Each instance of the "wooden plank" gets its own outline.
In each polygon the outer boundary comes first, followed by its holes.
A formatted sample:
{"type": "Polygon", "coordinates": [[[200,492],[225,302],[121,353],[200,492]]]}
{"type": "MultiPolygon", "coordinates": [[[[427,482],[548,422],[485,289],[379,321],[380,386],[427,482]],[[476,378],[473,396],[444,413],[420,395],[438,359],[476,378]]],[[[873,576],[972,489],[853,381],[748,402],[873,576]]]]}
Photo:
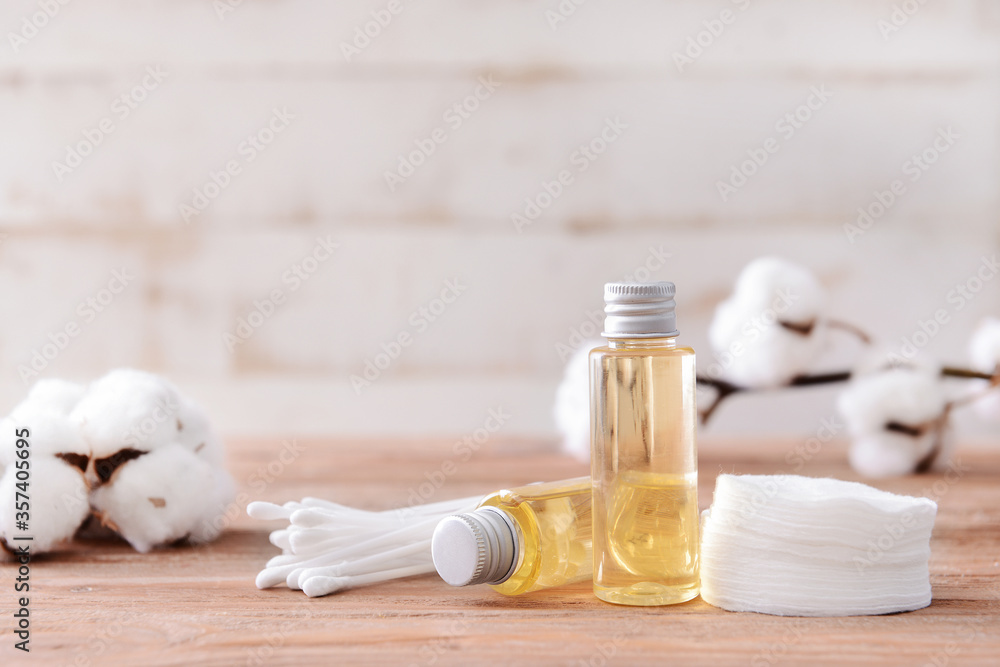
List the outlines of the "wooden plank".
{"type": "Polygon", "coordinates": [[[906,190],[877,223],[900,221],[923,225],[961,217],[952,234],[991,231],[995,222],[998,143],[996,74],[941,80],[828,79],[821,71],[792,78],[776,75],[721,82],[709,79],[666,80],[657,77],[549,82],[490,69],[496,87],[487,99],[478,72],[446,80],[422,77],[303,80],[295,77],[212,80],[168,64],[157,88],[131,96],[134,110],[121,103],[145,77],[146,63],[112,78],[0,86],[0,106],[5,114],[0,137],[7,158],[0,166],[0,221],[27,228],[88,230],[227,229],[325,222],[354,226],[397,224],[529,236],[556,231],[641,230],[758,223],[840,229],[897,179],[906,190]],[[276,107],[294,116],[276,133],[270,129],[276,107]],[[924,172],[911,160],[929,150],[924,172]],[[551,184],[565,170],[564,186],[551,184]],[[514,225],[515,213],[530,224],[514,225]]]}
{"type": "MultiPolygon", "coordinates": [[[[285,589],[259,591],[252,585],[256,572],[276,550],[267,543],[265,526],[241,515],[217,543],[138,554],[124,544],[87,541],[66,552],[37,559],[32,568],[32,652],[29,659],[15,653],[6,626],[0,651],[4,664],[194,664],[205,665],[260,664],[563,664],[582,665],[680,663],[776,665],[781,664],[992,664],[1000,650],[1000,456],[971,450],[960,453],[960,476],[951,484],[941,475],[900,478],[875,484],[896,492],[938,496],[940,511],[932,542],[931,575],[935,601],[929,608],[906,614],[836,619],[787,618],[723,612],[699,600],[673,607],[636,610],[599,602],[584,584],[510,599],[482,587],[452,589],[430,574],[314,600],[285,589]]],[[[304,454],[262,485],[251,476],[277,456],[273,441],[242,441],[233,450],[233,470],[243,490],[256,499],[289,500],[312,494],[373,509],[396,506],[447,456],[451,441],[309,442],[304,454]]],[[[510,449],[498,442],[463,464],[432,499],[478,494],[504,485],[579,475],[586,466],[552,454],[525,454],[525,442],[510,449]]],[[[701,456],[700,502],[707,507],[717,472],[787,472],[782,458],[790,443],[762,444],[734,441],[701,456]]],[[[804,466],[802,474],[856,478],[843,462],[843,448],[830,445],[804,466]]],[[[14,567],[6,562],[0,569],[3,617],[8,620],[14,567]]]]}
{"type": "MultiPolygon", "coordinates": [[[[552,401],[565,364],[564,349],[577,347],[601,330],[603,283],[650,269],[650,279],[675,281],[682,342],[695,348],[703,372],[717,362],[706,335],[716,305],[729,293],[742,266],[760,255],[784,256],[810,268],[830,291],[829,314],[861,324],[890,350],[903,350],[902,341],[923,341],[925,323],[941,308],[950,318],[920,352],[961,365],[971,330],[1000,303],[1000,279],[986,280],[972,301],[948,299],[957,284],[978,284],[977,273],[998,248],[996,236],[915,236],[886,220],[855,244],[848,243],[841,229],[779,231],[760,227],[648,232],[484,234],[414,228],[363,230],[324,225],[222,232],[211,227],[117,236],[12,231],[2,243],[0,320],[18,323],[4,331],[0,359],[13,381],[0,384],[0,415],[24,398],[27,387],[17,373],[71,321],[81,330],[44,368],[40,375],[88,381],[117,366],[136,366],[168,375],[208,409],[219,429],[227,434],[287,437],[329,433],[393,437],[464,433],[481,425],[488,407],[502,406],[514,416],[503,435],[543,437],[553,434],[552,401]],[[342,246],[294,292],[281,276],[310,253],[318,238],[329,236],[342,246]],[[358,396],[349,380],[403,332],[413,340],[358,396]],[[287,297],[246,341],[229,349],[224,338],[277,288],[287,297]],[[126,267],[136,278],[92,319],[77,311],[81,302],[101,296],[114,271],[126,267]],[[412,323],[413,314],[438,299],[445,280],[457,278],[469,287],[426,326],[412,323]],[[558,298],[539,298],[539,285],[558,298]]],[[[837,385],[800,391],[756,392],[728,401],[713,420],[710,433],[733,435],[763,433],[808,438],[835,412],[837,385]]],[[[856,363],[857,343],[839,335],[817,368],[844,368],[856,363]]],[[[989,425],[966,409],[955,413],[957,432],[964,436],[990,434],[989,425]]]]}
{"type": "Polygon", "coordinates": [[[522,2],[461,2],[454,0],[399,1],[396,14],[388,15],[389,0],[364,0],[348,3],[317,3],[306,0],[265,1],[261,0],[155,0],[141,3],[113,0],[61,4],[50,20],[24,44],[9,41],[8,33],[25,34],[24,19],[40,11],[35,0],[11,0],[4,23],[4,48],[0,53],[0,70],[23,72],[107,71],[156,58],[185,64],[197,59],[218,74],[225,75],[251,70],[271,72],[284,67],[308,75],[321,66],[347,76],[356,71],[433,70],[444,73],[493,66],[523,68],[544,76],[574,76],[581,70],[594,72],[652,70],[675,76],[735,74],[766,70],[795,74],[805,69],[905,73],[927,68],[940,72],[996,61],[996,37],[1000,23],[993,3],[972,0],[919,4],[897,18],[898,30],[886,32],[879,25],[893,19],[894,0],[816,0],[807,6],[792,0],[753,1],[729,0],[709,6],[695,0],[594,0],[522,2]],[[692,66],[679,73],[671,54],[688,46],[688,38],[700,38],[704,52],[692,66]],[[354,42],[359,27],[374,36],[347,58],[340,44],[354,42]],[[370,24],[377,12],[383,26],[370,24]],[[721,25],[722,10],[731,12],[721,25]]]}

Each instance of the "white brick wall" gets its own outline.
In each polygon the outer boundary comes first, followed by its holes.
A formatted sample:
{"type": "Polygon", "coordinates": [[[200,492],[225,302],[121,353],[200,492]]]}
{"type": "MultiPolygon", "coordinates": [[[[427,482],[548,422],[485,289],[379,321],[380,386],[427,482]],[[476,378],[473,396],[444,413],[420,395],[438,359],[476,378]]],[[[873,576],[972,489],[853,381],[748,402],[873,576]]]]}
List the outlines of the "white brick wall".
{"type": "MultiPolygon", "coordinates": [[[[0,411],[25,391],[17,369],[70,321],[81,330],[42,372],[88,379],[115,365],[134,364],[172,375],[205,401],[228,433],[453,434],[476,427],[489,407],[503,405],[513,414],[509,434],[551,434],[550,402],[562,365],[557,349],[600,303],[600,285],[641,267],[654,247],[672,255],[652,277],[676,281],[682,333],[707,358],[706,329],[712,310],[744,263],[762,253],[779,253],[812,266],[830,289],[836,311],[893,342],[946,302],[946,293],[1000,245],[1000,1],[986,0],[929,1],[885,39],[879,29],[903,3],[770,0],[713,3],[588,0],[552,29],[546,16],[559,2],[406,1],[378,37],[348,63],[339,46],[388,2],[244,1],[219,20],[210,0],[71,1],[15,51],[24,18],[40,11],[37,2],[9,2],[0,15],[0,228],[0,319],[0,411]],[[908,189],[869,232],[850,243],[842,228],[896,178],[908,189]],[[413,344],[358,397],[347,379],[403,331],[413,344]],[[286,298],[250,338],[230,352],[222,336],[275,288],[286,298]],[[716,183],[771,137],[781,148],[725,202],[716,183]],[[551,206],[519,233],[510,219],[564,168],[574,177],[551,206]],[[447,139],[393,192],[383,175],[439,127],[447,139]],[[178,211],[232,159],[241,169],[203,212],[186,223],[178,211]],[[913,183],[903,165],[949,126],[960,138],[913,183]],[[123,267],[136,276],[92,322],[76,309],[123,267]],[[320,236],[340,246],[298,290],[281,276],[307,256],[320,236]],[[52,166],[103,121],[114,130],[61,181],[52,166]],[[628,126],[583,172],[573,152],[598,135],[610,117],[628,126]],[[276,107],[295,116],[251,162],[240,144],[267,126],[276,107]],[[419,313],[451,278],[468,287],[424,330],[419,313]],[[832,93],[791,136],[775,124],[805,102],[816,86],[832,93]],[[458,127],[446,110],[475,91],[482,77],[500,84],[458,127]],[[167,77],[124,114],[123,100],[153,65],[167,77]],[[681,72],[673,60],[691,38],[708,41],[705,21],[721,33],[681,72]]],[[[832,408],[830,391],[733,400],[710,429],[717,433],[810,433],[832,408]]],[[[1000,311],[1000,281],[992,283],[932,341],[931,352],[960,363],[969,331],[981,315],[1000,311]]]]}

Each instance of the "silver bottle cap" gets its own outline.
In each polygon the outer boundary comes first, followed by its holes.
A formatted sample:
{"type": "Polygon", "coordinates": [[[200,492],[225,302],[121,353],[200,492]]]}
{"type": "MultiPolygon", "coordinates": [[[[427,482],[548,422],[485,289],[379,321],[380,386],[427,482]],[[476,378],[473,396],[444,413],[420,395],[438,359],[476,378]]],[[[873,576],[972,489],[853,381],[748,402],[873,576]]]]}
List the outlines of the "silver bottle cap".
{"type": "Polygon", "coordinates": [[[504,511],[487,505],[469,513],[454,515],[441,519],[432,536],[431,549],[435,568],[444,581],[453,586],[462,586],[478,584],[498,584],[507,580],[514,572],[518,557],[518,548],[515,529],[511,519],[504,511]]]}
{"type": "Polygon", "coordinates": [[[604,288],[605,310],[605,322],[603,336],[607,338],[648,338],[677,336],[675,316],[675,285],[670,282],[661,281],[648,283],[607,283],[604,288]]]}

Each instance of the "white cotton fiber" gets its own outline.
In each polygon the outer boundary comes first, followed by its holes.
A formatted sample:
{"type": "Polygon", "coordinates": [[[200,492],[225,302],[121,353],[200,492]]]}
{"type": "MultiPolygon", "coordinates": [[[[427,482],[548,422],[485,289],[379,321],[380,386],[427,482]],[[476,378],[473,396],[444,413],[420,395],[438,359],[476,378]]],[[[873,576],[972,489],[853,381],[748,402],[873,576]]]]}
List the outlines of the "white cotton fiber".
{"type": "Polygon", "coordinates": [[[938,506],[929,499],[896,495],[854,482],[783,475],[723,475],[718,476],[712,507],[703,513],[701,552],[701,596],[708,603],[732,611],[747,611],[790,616],[837,616],[883,614],[924,608],[932,602],[929,575],[930,538],[938,506]]]}
{"type": "Polygon", "coordinates": [[[212,472],[213,478],[211,486],[206,492],[200,515],[190,528],[189,539],[194,543],[204,543],[216,539],[221,533],[230,519],[237,511],[233,506],[235,495],[235,484],[231,476],[223,467],[213,467],[212,472]]]}
{"type": "Polygon", "coordinates": [[[179,433],[177,416],[181,406],[181,397],[176,388],[166,380],[153,374],[133,369],[116,369],[91,383],[71,414],[71,419],[76,423],[96,458],[105,458],[125,448],[149,451],[176,441],[179,433]]]}
{"type": "Polygon", "coordinates": [[[0,482],[0,536],[10,546],[16,545],[15,536],[31,535],[34,539],[29,543],[33,554],[51,551],[65,541],[71,539],[90,512],[88,501],[88,489],[81,471],[58,459],[33,452],[30,461],[30,477],[28,485],[30,500],[28,531],[22,531],[17,528],[17,469],[13,464],[7,467],[0,482]]]}
{"type": "MultiPolygon", "coordinates": [[[[0,472],[8,485],[15,473],[17,429],[28,428],[31,453],[32,529],[37,537],[33,545],[34,553],[43,552],[72,537],[85,518],[93,511],[141,552],[186,537],[197,543],[216,538],[226,524],[221,517],[230,512],[236,486],[224,465],[223,445],[203,410],[162,377],[132,369],[117,369],[84,387],[67,381],[52,379],[39,380],[9,417],[0,420],[0,472]]],[[[1,529],[9,530],[14,515],[9,513],[14,495],[5,493],[0,499],[1,529]]]]}
{"type": "Polygon", "coordinates": [[[0,474],[2,474],[6,466],[13,462],[16,455],[16,450],[15,446],[17,438],[15,431],[15,424],[8,418],[2,418],[0,421],[0,474]]]}
{"type": "Polygon", "coordinates": [[[16,415],[23,408],[44,409],[63,414],[68,415],[79,401],[85,391],[84,385],[61,379],[55,378],[51,379],[40,379],[34,383],[24,401],[12,410],[12,415],[16,415]]]}
{"type": "MultiPolygon", "coordinates": [[[[855,470],[868,477],[882,477],[912,473],[919,463],[948,432],[941,429],[938,422],[943,416],[947,399],[938,373],[927,368],[900,366],[854,376],[839,398],[837,406],[852,437],[849,459],[855,470]]],[[[947,456],[939,456],[941,464],[946,460],[947,456]]]]}
{"type": "Polygon", "coordinates": [[[22,403],[9,417],[0,422],[0,462],[9,463],[15,453],[15,445],[18,438],[16,432],[26,428],[29,434],[27,439],[30,444],[32,456],[53,456],[59,454],[76,454],[82,456],[89,456],[89,448],[77,428],[64,413],[26,403],[22,403]]]}
{"type": "Polygon", "coordinates": [[[182,395],[177,415],[179,427],[176,438],[176,442],[182,445],[213,465],[221,467],[224,465],[224,449],[222,440],[214,431],[205,412],[193,401],[182,395]]]}
{"type": "Polygon", "coordinates": [[[89,455],[89,449],[75,425],[68,419],[68,414],[83,393],[83,386],[72,382],[56,379],[41,379],[33,385],[25,399],[14,408],[8,417],[0,421],[0,464],[6,464],[14,454],[17,437],[14,431],[27,428],[29,432],[29,440],[33,455],[54,455],[59,453],[89,455]]]}
{"type": "Polygon", "coordinates": [[[554,416],[557,428],[562,437],[562,446],[564,451],[581,461],[590,461],[591,454],[590,425],[589,351],[606,343],[602,340],[585,341],[581,346],[570,358],[565,367],[563,379],[557,389],[554,407],[554,416]]]}
{"type": "Polygon", "coordinates": [[[929,436],[915,437],[904,434],[884,431],[880,433],[853,436],[848,453],[848,461],[854,470],[867,478],[876,479],[913,474],[921,458],[926,455],[932,446],[933,438],[929,436]]]}
{"type": "MultiPolygon", "coordinates": [[[[992,317],[987,317],[980,322],[969,341],[969,355],[971,363],[973,369],[981,372],[994,374],[1000,371],[1000,318],[992,317]]],[[[1000,421],[1000,388],[994,388],[976,401],[974,405],[977,413],[981,418],[992,421],[1000,421]]],[[[984,392],[989,385],[988,381],[975,381],[973,391],[984,392]]]]}
{"type": "Polygon", "coordinates": [[[701,361],[707,369],[720,368],[719,377],[740,386],[754,388],[773,387],[785,384],[795,376],[807,372],[825,345],[827,329],[823,322],[825,294],[817,279],[806,269],[782,259],[765,256],[753,261],[744,268],[737,280],[732,294],[718,305],[708,332],[709,340],[715,354],[714,359],[701,361]]]}
{"type": "Polygon", "coordinates": [[[969,346],[969,355],[973,365],[977,370],[988,373],[996,370],[1000,364],[1000,318],[992,317],[987,317],[980,322],[970,339],[969,346]]]}
{"type": "Polygon", "coordinates": [[[121,465],[111,483],[99,487],[91,494],[91,505],[103,522],[117,531],[138,551],[146,552],[156,546],[188,537],[201,518],[207,501],[214,500],[215,478],[211,465],[181,445],[169,444],[121,465]]]}

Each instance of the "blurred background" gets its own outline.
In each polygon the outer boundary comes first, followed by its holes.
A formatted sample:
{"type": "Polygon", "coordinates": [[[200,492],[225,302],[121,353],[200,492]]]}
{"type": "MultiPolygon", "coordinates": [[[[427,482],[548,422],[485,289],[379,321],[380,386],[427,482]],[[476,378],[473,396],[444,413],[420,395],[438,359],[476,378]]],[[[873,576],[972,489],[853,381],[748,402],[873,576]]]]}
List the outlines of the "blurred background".
{"type": "MultiPolygon", "coordinates": [[[[501,409],[505,436],[555,439],[552,400],[569,354],[600,330],[601,284],[625,278],[675,281],[681,338],[712,363],[706,332],[714,308],[748,260],[775,254],[812,268],[830,293],[833,313],[898,348],[941,308],[950,316],[923,350],[947,362],[965,364],[967,337],[984,314],[1000,315],[1000,280],[987,268],[1000,247],[1000,1],[861,1],[387,0],[327,3],[301,0],[12,0],[3,4],[0,55],[0,413],[10,409],[37,377],[93,378],[115,366],[135,366],[166,374],[205,405],[227,435],[452,436],[472,432],[501,409]]],[[[715,415],[707,435],[809,436],[832,411],[836,387],[734,398],[715,415]]],[[[856,342],[844,335],[823,363],[834,369],[857,352],[856,342]]]]}

